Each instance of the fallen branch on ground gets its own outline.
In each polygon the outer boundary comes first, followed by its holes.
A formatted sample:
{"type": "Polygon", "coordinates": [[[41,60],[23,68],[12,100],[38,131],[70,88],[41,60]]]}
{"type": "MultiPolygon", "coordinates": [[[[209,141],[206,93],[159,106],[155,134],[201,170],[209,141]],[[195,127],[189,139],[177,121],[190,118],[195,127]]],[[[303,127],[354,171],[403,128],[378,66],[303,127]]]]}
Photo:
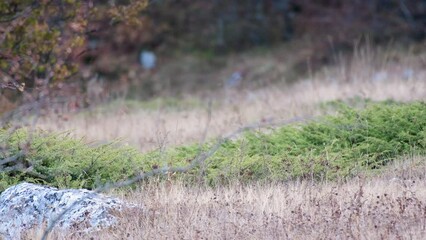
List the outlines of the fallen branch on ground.
{"type": "Polygon", "coordinates": [[[87,198],[99,193],[107,191],[112,189],[124,187],[128,186],[141,181],[150,177],[158,175],[164,175],[176,173],[185,173],[193,169],[198,166],[204,162],[210,157],[221,147],[223,143],[234,138],[247,131],[277,126],[281,126],[291,124],[297,122],[302,122],[313,119],[311,117],[298,117],[287,120],[276,122],[270,121],[249,125],[241,128],[224,137],[218,139],[214,145],[206,152],[201,152],[189,165],[182,167],[164,167],[155,169],[149,172],[142,173],[132,178],[114,183],[105,184],[105,185],[94,190],[92,194],[88,195],[84,198],[80,199],[76,201],[69,207],[65,209],[54,219],[50,223],[47,228],[44,232],[41,239],[46,240],[49,234],[65,214],[82,201],[87,198]]]}

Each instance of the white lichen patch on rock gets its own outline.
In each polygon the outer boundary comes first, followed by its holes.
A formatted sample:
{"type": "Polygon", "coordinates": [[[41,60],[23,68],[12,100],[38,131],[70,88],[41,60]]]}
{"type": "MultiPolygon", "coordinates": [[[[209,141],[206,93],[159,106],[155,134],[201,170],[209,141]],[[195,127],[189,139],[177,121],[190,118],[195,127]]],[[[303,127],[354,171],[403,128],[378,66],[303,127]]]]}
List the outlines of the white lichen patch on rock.
{"type": "Polygon", "coordinates": [[[113,213],[135,205],[128,204],[116,198],[105,196],[88,190],[80,189],[73,189],[59,190],[56,188],[27,183],[22,183],[7,189],[0,195],[0,236],[8,240],[16,239],[20,239],[23,232],[29,229],[45,224],[49,225],[53,221],[66,209],[65,214],[54,224],[54,229],[66,230],[77,229],[84,231],[91,231],[114,225],[118,220],[113,213]]]}

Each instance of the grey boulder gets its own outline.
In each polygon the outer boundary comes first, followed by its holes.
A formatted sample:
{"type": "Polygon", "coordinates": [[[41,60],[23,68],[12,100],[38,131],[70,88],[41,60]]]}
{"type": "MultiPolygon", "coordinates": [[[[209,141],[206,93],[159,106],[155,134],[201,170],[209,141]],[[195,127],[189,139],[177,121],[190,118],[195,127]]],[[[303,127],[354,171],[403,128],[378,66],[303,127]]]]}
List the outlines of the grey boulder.
{"type": "Polygon", "coordinates": [[[80,189],[73,189],[59,190],[56,188],[27,183],[22,183],[5,190],[0,196],[0,237],[9,240],[20,239],[23,232],[29,229],[44,225],[47,226],[53,222],[66,208],[67,210],[56,223],[53,229],[67,230],[78,229],[84,232],[102,229],[102,228],[112,226],[117,223],[118,219],[113,213],[135,205],[128,204],[116,198],[105,196],[88,190],[80,189]]]}

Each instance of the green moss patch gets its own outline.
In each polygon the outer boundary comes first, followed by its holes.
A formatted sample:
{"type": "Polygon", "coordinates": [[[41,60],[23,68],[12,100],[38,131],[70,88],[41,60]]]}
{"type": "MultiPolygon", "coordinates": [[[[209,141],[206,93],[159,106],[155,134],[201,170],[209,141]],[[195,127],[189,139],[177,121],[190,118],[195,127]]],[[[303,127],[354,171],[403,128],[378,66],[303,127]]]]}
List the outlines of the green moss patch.
{"type": "MultiPolygon", "coordinates": [[[[237,140],[225,142],[217,152],[206,161],[203,176],[211,183],[233,179],[248,180],[268,179],[275,180],[283,180],[299,178],[326,179],[344,178],[353,176],[361,172],[381,168],[397,157],[405,155],[426,153],[426,103],[418,103],[400,104],[388,101],[381,103],[367,103],[366,107],[362,109],[351,107],[342,103],[337,103],[338,114],[304,124],[295,124],[265,131],[249,132],[237,140]]],[[[196,157],[200,146],[194,145],[173,149],[162,155],[155,152],[146,155],[154,159],[163,156],[169,164],[179,164],[183,165],[196,157]]],[[[203,145],[204,150],[210,148],[203,145]]]]}
{"type": "MultiPolygon", "coordinates": [[[[298,178],[321,179],[333,179],[350,177],[360,172],[381,168],[396,158],[405,155],[426,153],[426,104],[421,102],[402,104],[387,101],[386,103],[370,103],[363,109],[354,108],[343,104],[339,105],[338,114],[302,124],[294,124],[264,131],[247,132],[236,140],[225,141],[215,153],[204,161],[202,166],[180,176],[189,180],[202,179],[212,184],[238,179],[243,181],[260,180],[285,180],[298,178]]],[[[195,145],[173,148],[164,151],[155,151],[143,154],[132,148],[117,144],[99,145],[88,144],[81,140],[71,138],[66,134],[55,134],[38,131],[29,134],[27,130],[23,129],[10,133],[3,128],[0,132],[1,153],[0,160],[22,153],[16,162],[2,165],[0,180],[0,191],[11,185],[21,181],[26,181],[47,184],[62,187],[74,187],[93,188],[101,184],[125,179],[139,173],[166,166],[184,166],[190,164],[198,154],[214,146],[214,141],[202,146],[195,145]]]]}

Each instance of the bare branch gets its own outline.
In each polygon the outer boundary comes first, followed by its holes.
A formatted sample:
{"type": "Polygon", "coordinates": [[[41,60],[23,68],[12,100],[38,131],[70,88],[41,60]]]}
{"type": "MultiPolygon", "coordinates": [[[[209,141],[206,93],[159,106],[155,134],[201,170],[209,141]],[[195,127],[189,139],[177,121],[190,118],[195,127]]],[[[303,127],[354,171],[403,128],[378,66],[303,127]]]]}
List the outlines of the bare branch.
{"type": "Polygon", "coordinates": [[[142,173],[132,178],[114,183],[109,183],[96,189],[90,194],[76,201],[69,207],[65,209],[55,218],[51,221],[47,229],[45,230],[41,239],[46,240],[49,234],[57,223],[61,220],[63,216],[82,201],[96,194],[110,190],[115,188],[119,188],[128,186],[141,181],[150,177],[158,175],[165,175],[171,173],[184,173],[188,172],[196,167],[214,154],[222,145],[222,144],[228,140],[231,140],[240,135],[241,133],[252,130],[277,126],[281,126],[291,124],[297,122],[304,122],[313,118],[311,117],[297,117],[288,120],[277,122],[272,122],[272,121],[249,125],[241,128],[230,134],[222,138],[219,138],[213,146],[206,152],[200,153],[189,165],[181,167],[166,167],[155,169],[149,172],[142,173]]]}
{"type": "Polygon", "coordinates": [[[13,156],[5,158],[5,159],[0,160],[0,170],[4,169],[3,168],[2,164],[3,165],[13,162],[17,160],[22,156],[25,154],[21,151],[21,152],[13,156]]]}
{"type": "Polygon", "coordinates": [[[19,12],[12,16],[7,18],[0,18],[0,23],[11,22],[22,17],[25,17],[29,15],[34,8],[35,6],[35,4],[32,5],[27,7],[23,10],[24,11],[19,12]]]}
{"type": "Polygon", "coordinates": [[[8,34],[13,31],[21,18],[28,18],[33,10],[37,7],[39,6],[39,5],[38,1],[35,1],[34,3],[26,8],[21,12],[18,13],[12,17],[7,19],[0,19],[0,23],[4,23],[6,22],[8,23],[8,27],[6,29],[0,36],[0,43],[1,45],[4,41],[7,35],[8,34]]]}

